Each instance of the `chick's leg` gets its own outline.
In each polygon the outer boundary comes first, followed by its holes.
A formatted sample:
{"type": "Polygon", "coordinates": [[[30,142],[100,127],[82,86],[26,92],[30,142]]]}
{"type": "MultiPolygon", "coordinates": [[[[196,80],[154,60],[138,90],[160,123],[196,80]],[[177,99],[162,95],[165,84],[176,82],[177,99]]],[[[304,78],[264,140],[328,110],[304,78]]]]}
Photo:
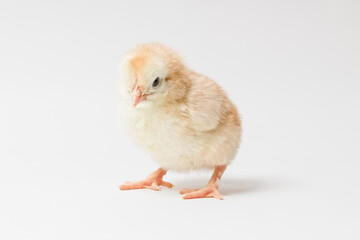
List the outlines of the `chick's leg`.
{"type": "Polygon", "coordinates": [[[170,183],[162,180],[163,176],[167,173],[167,170],[160,168],[151,174],[144,180],[136,182],[127,182],[124,184],[119,186],[120,190],[124,190],[143,189],[150,189],[154,190],[159,191],[159,186],[165,186],[171,188],[174,186],[170,183]]]}
{"type": "Polygon", "coordinates": [[[206,187],[201,189],[184,189],[180,190],[180,194],[183,194],[183,198],[185,199],[202,198],[216,198],[221,200],[223,199],[221,195],[218,190],[218,183],[220,179],[226,168],[226,167],[227,166],[224,165],[220,166],[216,166],[213,174],[206,187]]]}

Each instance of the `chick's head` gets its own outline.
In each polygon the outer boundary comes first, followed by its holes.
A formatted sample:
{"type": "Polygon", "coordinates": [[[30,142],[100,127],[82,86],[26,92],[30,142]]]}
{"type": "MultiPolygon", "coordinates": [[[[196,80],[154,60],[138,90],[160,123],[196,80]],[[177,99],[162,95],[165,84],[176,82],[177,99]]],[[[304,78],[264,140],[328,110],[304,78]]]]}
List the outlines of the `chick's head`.
{"type": "Polygon", "coordinates": [[[120,66],[120,88],[123,95],[130,104],[137,108],[148,108],[165,104],[181,97],[185,91],[184,89],[187,85],[183,78],[185,68],[179,56],[169,48],[157,43],[150,43],[137,46],[126,54],[120,66]]]}

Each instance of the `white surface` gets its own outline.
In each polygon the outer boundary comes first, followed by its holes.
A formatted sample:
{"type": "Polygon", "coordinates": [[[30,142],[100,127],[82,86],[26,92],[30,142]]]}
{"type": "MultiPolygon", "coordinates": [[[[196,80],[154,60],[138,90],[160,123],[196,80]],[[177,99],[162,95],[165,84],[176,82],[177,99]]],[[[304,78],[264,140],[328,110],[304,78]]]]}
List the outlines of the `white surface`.
{"type": "Polygon", "coordinates": [[[359,239],[360,203],[359,149],[360,57],[359,1],[133,1],[125,3],[118,1],[3,1],[0,5],[0,226],[0,239],[196,239],[348,239],[359,239]],[[117,122],[117,66],[124,52],[136,44],[153,40],[162,42],[178,50],[192,68],[213,78],[224,87],[243,115],[244,132],[242,145],[237,158],[225,173],[220,189],[226,200],[203,199],[183,201],[178,191],[181,187],[200,187],[205,185],[211,173],[182,175],[169,172],[165,179],[175,184],[176,188],[156,192],[145,190],[120,192],[116,187],[127,180],[140,180],[158,167],[144,152],[132,145],[120,132],[117,122]]]}

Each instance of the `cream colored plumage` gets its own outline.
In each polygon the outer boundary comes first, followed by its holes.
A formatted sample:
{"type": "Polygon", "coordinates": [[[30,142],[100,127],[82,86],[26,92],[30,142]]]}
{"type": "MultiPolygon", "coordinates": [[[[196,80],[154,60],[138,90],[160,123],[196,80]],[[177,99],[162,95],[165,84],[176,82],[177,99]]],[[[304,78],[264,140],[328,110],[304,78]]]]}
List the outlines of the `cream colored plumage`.
{"type": "MultiPolygon", "coordinates": [[[[153,179],[147,183],[137,187],[124,184],[121,189],[149,188],[156,189],[161,185],[162,177],[168,169],[182,172],[199,169],[212,169],[221,166],[221,174],[214,174],[213,184],[208,184],[212,189],[217,191],[217,183],[226,167],[235,157],[240,142],[241,130],[241,123],[236,108],[219,85],[212,80],[187,68],[177,53],[165,46],[158,43],[150,43],[138,46],[127,53],[120,66],[120,75],[119,80],[121,117],[124,128],[130,137],[139,145],[146,149],[152,157],[160,166],[163,174],[157,174],[155,178],[151,175],[146,179],[153,179]]],[[[220,194],[213,193],[197,194],[197,190],[185,190],[183,198],[204,197],[214,197],[221,198],[220,194]]]]}

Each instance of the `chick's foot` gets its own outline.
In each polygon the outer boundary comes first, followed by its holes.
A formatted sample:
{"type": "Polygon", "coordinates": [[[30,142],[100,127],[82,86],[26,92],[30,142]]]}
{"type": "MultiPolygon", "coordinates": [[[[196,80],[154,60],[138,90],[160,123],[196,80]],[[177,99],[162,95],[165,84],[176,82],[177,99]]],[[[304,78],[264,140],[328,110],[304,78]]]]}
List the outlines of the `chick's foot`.
{"type": "Polygon", "coordinates": [[[218,190],[218,183],[226,168],[226,166],[224,165],[219,165],[221,166],[216,166],[213,174],[208,183],[206,187],[201,189],[184,189],[180,190],[180,194],[184,195],[183,196],[183,199],[206,198],[214,198],[222,200],[224,199],[222,197],[218,190]]]}
{"type": "Polygon", "coordinates": [[[166,170],[161,168],[160,168],[149,176],[144,180],[135,182],[125,182],[125,184],[119,186],[120,190],[124,190],[143,189],[151,189],[156,191],[160,190],[159,186],[164,186],[170,188],[174,186],[170,183],[162,180],[163,176],[166,174],[166,170]]]}
{"type": "Polygon", "coordinates": [[[145,179],[145,180],[134,182],[124,182],[126,183],[119,186],[120,190],[124,190],[143,189],[151,189],[157,191],[158,191],[161,189],[158,187],[162,186],[169,187],[167,188],[172,188],[173,186],[171,183],[160,180],[154,179],[145,179]]]}
{"type": "Polygon", "coordinates": [[[215,198],[221,200],[223,199],[217,188],[218,187],[208,186],[202,189],[181,189],[179,193],[183,195],[183,199],[205,198],[215,198]]]}

